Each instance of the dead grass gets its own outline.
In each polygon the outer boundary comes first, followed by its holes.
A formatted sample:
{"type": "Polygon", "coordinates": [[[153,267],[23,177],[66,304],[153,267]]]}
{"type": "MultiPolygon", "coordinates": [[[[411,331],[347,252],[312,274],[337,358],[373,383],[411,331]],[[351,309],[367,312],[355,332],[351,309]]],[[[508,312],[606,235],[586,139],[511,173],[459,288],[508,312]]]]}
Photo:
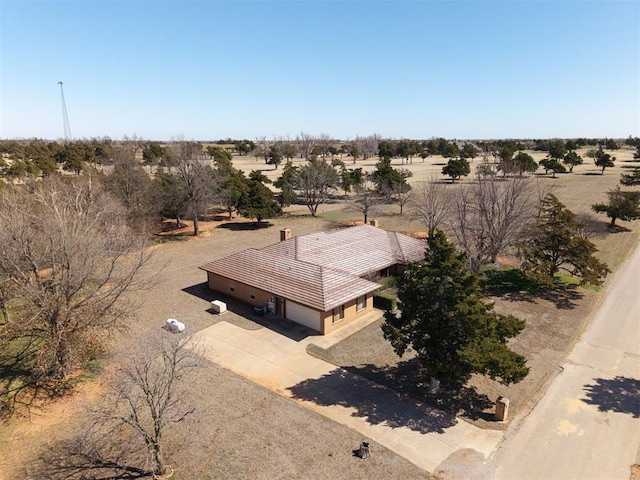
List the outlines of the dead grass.
{"type": "MultiPolygon", "coordinates": [[[[429,478],[424,472],[397,455],[372,442],[374,456],[364,462],[352,457],[352,452],[364,438],[359,434],[212,364],[194,386],[198,409],[191,423],[178,426],[174,438],[182,440],[169,445],[167,452],[178,479],[237,478],[409,478],[429,478]]],[[[278,229],[287,226],[297,235],[334,229],[363,219],[356,213],[345,211],[340,202],[320,206],[318,219],[311,217],[305,206],[296,205],[288,208],[286,216],[272,221],[270,227],[258,230],[247,228],[247,220],[234,218],[230,221],[219,218],[201,224],[202,238],[156,245],[148,275],[157,280],[150,290],[132,296],[143,305],[137,317],[130,319],[129,332],[114,339],[114,355],[125,355],[138,338],[160,327],[166,318],[177,318],[186,323],[189,333],[210,326],[215,319],[206,312],[210,302],[204,287],[205,275],[196,268],[202,264],[247,248],[259,248],[278,241],[278,229]]],[[[476,424],[497,427],[487,419],[483,396],[492,401],[500,394],[511,398],[511,414],[521,411],[542,391],[603,297],[603,292],[577,290],[583,297],[575,299],[573,308],[562,308],[567,299],[495,297],[497,311],[511,313],[527,320],[527,328],[512,344],[513,348],[528,357],[531,375],[520,384],[507,388],[482,378],[473,378],[469,386],[476,388],[478,396],[467,396],[475,402],[464,415],[476,424]]],[[[61,478],[43,475],[37,469],[39,459],[64,460],[64,449],[84,428],[81,412],[83,401],[98,401],[99,394],[87,393],[97,381],[75,387],[74,393],[40,411],[29,420],[17,420],[0,426],[0,479],[27,478],[61,478]]],[[[601,250],[600,257],[616,270],[638,240],[639,222],[621,223],[630,230],[611,234],[605,227],[607,218],[590,213],[590,204],[606,199],[606,191],[617,184],[624,165],[631,165],[632,150],[614,152],[619,160],[602,176],[591,162],[575,168],[574,173],[556,177],[536,176],[541,185],[555,184],[558,198],[575,212],[590,215],[599,233],[595,240],[601,250]]],[[[378,324],[373,324],[328,350],[317,349],[316,353],[338,365],[350,367],[389,385],[394,377],[411,379],[411,362],[399,362],[388,343],[383,340],[378,324]]],[[[400,215],[398,205],[386,205],[369,218],[379,218],[382,228],[404,232],[420,232],[424,228],[400,215]]],[[[440,174],[442,158],[432,157],[403,167],[413,171],[412,184],[440,174]]],[[[234,162],[242,170],[261,169],[274,180],[282,172],[250,157],[235,157],[234,162]]],[[[369,172],[374,169],[377,158],[355,164],[369,172]]],[[[187,221],[185,230],[170,232],[177,237],[187,237],[193,226],[187,221]]],[[[251,320],[242,319],[238,324],[251,329],[251,320]]],[[[394,166],[400,166],[400,160],[394,160],[394,166]]],[[[419,392],[421,383],[414,383],[419,392]]]]}
{"type": "MultiPolygon", "coordinates": [[[[363,438],[359,433],[329,420],[295,403],[211,363],[201,374],[199,381],[192,387],[193,403],[197,412],[182,423],[174,425],[167,431],[165,451],[175,472],[174,479],[324,479],[341,478],[385,480],[389,478],[425,479],[432,478],[419,468],[376,443],[371,441],[373,457],[363,461],[353,455],[363,438]]],[[[6,478],[36,479],[47,478],[106,478],[107,467],[101,470],[90,468],[90,459],[80,453],[89,447],[85,434],[83,426],[88,424],[88,419],[82,412],[72,419],[71,414],[79,408],[75,406],[51,425],[43,425],[23,440],[35,440],[21,465],[5,470],[6,478]]],[[[112,452],[99,459],[103,465],[112,463],[133,476],[125,478],[151,478],[144,473],[151,466],[135,455],[118,456],[112,452]]],[[[108,451],[112,441],[100,448],[100,452],[108,451]]]]}

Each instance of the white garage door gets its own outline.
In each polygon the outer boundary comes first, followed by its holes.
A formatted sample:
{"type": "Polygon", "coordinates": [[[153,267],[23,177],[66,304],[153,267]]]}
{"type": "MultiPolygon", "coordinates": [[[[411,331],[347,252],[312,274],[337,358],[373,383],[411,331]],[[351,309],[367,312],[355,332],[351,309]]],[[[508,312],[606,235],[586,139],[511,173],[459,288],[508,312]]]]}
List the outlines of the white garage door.
{"type": "Polygon", "coordinates": [[[309,308],[300,304],[287,300],[286,303],[286,318],[311,328],[319,332],[321,331],[320,312],[309,308]]]}

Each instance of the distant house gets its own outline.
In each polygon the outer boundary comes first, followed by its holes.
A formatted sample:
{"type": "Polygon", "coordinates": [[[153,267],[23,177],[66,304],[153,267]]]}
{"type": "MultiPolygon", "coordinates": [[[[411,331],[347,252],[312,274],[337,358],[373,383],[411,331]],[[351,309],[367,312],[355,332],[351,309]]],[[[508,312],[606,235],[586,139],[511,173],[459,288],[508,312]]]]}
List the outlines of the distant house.
{"type": "Polygon", "coordinates": [[[326,334],[373,310],[373,292],[381,286],[370,279],[401,273],[409,264],[424,260],[424,241],[369,225],[363,225],[345,229],[334,233],[318,233],[291,238],[291,230],[282,229],[280,242],[261,249],[248,249],[198,267],[207,272],[209,288],[257,306],[264,306],[271,314],[297,322],[321,333],[326,334]]]}

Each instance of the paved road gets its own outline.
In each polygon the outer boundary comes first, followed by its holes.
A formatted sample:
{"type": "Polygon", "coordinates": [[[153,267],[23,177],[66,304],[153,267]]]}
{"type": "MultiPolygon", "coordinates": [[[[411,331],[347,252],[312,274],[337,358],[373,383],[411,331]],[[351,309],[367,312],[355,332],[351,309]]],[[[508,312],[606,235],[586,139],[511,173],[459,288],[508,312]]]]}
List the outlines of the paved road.
{"type": "Polygon", "coordinates": [[[631,465],[635,463],[640,441],[640,244],[613,281],[606,297],[589,328],[568,357],[562,371],[554,381],[544,396],[516,431],[508,433],[505,441],[495,455],[496,479],[500,480],[609,479],[629,480],[631,465]]]}
{"type": "MultiPolygon", "coordinates": [[[[474,468],[482,468],[485,460],[495,449],[503,437],[503,432],[480,429],[441,411],[428,407],[310,355],[305,352],[309,341],[326,348],[329,342],[340,340],[333,334],[344,335],[352,328],[363,327],[360,320],[324,337],[290,338],[267,328],[249,331],[226,322],[220,322],[195,334],[195,338],[207,349],[205,356],[224,367],[293,400],[329,418],[356,430],[430,472],[451,456],[462,451],[474,468]]],[[[362,321],[375,321],[380,315],[374,315],[362,321]]]]}

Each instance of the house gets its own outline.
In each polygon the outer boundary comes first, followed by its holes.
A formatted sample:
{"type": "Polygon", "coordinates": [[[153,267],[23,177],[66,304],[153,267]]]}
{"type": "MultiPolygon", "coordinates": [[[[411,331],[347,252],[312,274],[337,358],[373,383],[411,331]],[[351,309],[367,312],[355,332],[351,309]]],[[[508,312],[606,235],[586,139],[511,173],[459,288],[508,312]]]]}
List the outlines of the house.
{"type": "Polygon", "coordinates": [[[198,267],[207,272],[209,288],[258,307],[264,306],[269,314],[295,321],[325,335],[373,310],[373,292],[381,286],[372,280],[379,276],[400,274],[409,264],[424,260],[425,242],[393,231],[389,232],[371,225],[362,225],[330,233],[321,232],[292,238],[290,229],[281,229],[281,242],[259,249],[248,249],[198,267]]]}

